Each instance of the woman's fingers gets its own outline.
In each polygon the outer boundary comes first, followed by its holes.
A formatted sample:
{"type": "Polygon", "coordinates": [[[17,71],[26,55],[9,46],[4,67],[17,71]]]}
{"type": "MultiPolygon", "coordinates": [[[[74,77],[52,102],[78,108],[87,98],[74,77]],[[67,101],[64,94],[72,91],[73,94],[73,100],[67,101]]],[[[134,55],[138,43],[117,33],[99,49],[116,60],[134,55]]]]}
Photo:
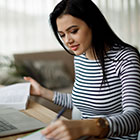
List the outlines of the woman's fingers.
{"type": "Polygon", "coordinates": [[[29,77],[25,77],[24,75],[24,80],[30,81],[31,78],[29,77]]]}
{"type": "Polygon", "coordinates": [[[74,125],[73,123],[72,125],[70,121],[63,120],[59,120],[50,125],[48,127],[43,130],[42,129],[42,134],[46,136],[45,137],[49,139],[49,138],[53,138],[57,140],[69,140],[78,138],[79,134],[78,134],[74,131],[78,131],[74,129],[74,125]]]}
{"type": "Polygon", "coordinates": [[[64,138],[69,137],[69,134],[65,126],[63,125],[60,126],[55,129],[49,134],[45,137],[50,138],[52,138],[60,140],[60,139],[64,138]]]}
{"type": "Polygon", "coordinates": [[[32,95],[40,95],[40,85],[37,81],[30,77],[24,77],[24,81],[25,80],[31,83],[31,87],[30,92],[32,95]]]}
{"type": "Polygon", "coordinates": [[[26,77],[25,75],[24,80],[31,82],[36,82],[33,78],[29,77],[26,77]]]}

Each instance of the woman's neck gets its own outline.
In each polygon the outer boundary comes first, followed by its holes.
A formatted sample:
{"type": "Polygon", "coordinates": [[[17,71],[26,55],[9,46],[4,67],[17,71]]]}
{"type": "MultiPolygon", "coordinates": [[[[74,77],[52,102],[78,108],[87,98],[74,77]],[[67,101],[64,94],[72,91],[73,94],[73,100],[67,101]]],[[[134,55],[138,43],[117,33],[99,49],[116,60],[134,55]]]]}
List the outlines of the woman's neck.
{"type": "MultiPolygon", "coordinates": [[[[96,52],[95,51],[93,48],[91,48],[87,50],[85,54],[86,58],[90,60],[97,60],[96,52]]],[[[110,50],[109,46],[106,45],[105,48],[105,52],[104,53],[110,50]]]]}
{"type": "Polygon", "coordinates": [[[90,60],[96,60],[95,53],[94,53],[92,48],[88,50],[87,50],[85,54],[86,58],[90,60]]]}

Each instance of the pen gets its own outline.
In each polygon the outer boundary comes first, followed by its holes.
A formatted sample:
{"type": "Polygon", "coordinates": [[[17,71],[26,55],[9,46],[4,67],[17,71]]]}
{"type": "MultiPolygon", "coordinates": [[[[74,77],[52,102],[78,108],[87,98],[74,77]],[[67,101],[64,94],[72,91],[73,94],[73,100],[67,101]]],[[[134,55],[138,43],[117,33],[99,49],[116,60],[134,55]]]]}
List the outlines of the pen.
{"type": "MultiPolygon", "coordinates": [[[[52,122],[54,122],[61,117],[64,112],[65,112],[66,108],[67,107],[63,107],[59,112],[57,116],[56,117],[52,122]]],[[[81,137],[77,140],[85,140],[91,137],[89,136],[84,136],[82,137],[81,137]]]]}
{"type": "MultiPolygon", "coordinates": [[[[66,110],[68,108],[64,107],[58,112],[58,113],[55,119],[50,122],[52,123],[59,119],[66,110]]],[[[41,140],[45,140],[47,139],[43,136],[45,135],[42,135],[40,139],[41,140]]],[[[47,140],[52,140],[54,139],[50,138],[48,139],[47,140]]]]}
{"type": "Polygon", "coordinates": [[[51,122],[54,122],[61,117],[66,110],[68,108],[64,107],[58,112],[58,114],[54,120],[51,122]]]}

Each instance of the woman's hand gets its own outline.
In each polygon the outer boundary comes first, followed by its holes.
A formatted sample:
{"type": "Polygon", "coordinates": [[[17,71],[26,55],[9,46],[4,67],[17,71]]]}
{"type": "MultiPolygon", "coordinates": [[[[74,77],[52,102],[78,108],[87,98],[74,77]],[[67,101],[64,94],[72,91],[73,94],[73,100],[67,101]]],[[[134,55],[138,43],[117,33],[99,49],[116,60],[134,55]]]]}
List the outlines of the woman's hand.
{"type": "Polygon", "coordinates": [[[34,79],[30,77],[24,77],[24,81],[25,80],[31,83],[31,87],[30,92],[31,95],[41,96],[41,85],[36,81],[34,79]]]}
{"type": "Polygon", "coordinates": [[[99,119],[97,118],[95,119],[79,120],[58,120],[55,122],[51,124],[47,127],[41,131],[42,133],[47,139],[52,138],[55,140],[75,140],[83,136],[92,136],[88,139],[91,140],[97,140],[96,137],[100,137],[101,136],[103,131],[108,131],[106,128],[102,129],[102,127],[98,126],[98,123],[97,123],[99,119]]]}
{"type": "Polygon", "coordinates": [[[54,95],[53,91],[48,89],[41,86],[37,81],[30,77],[24,77],[24,81],[25,80],[31,83],[31,87],[30,92],[31,95],[40,96],[47,99],[52,100],[54,95]]]}
{"type": "Polygon", "coordinates": [[[45,134],[45,137],[49,139],[49,138],[53,138],[55,140],[75,140],[81,136],[82,134],[82,127],[80,121],[76,121],[64,120],[57,120],[57,121],[51,124],[47,127],[41,131],[44,136],[45,134]]]}

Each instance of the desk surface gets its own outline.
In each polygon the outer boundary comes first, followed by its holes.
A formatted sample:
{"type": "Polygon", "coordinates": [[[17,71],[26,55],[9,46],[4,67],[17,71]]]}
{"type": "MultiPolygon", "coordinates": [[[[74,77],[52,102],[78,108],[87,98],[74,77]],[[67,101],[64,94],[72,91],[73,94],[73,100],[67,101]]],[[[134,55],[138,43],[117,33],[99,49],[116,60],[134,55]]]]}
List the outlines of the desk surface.
{"type": "MultiPolygon", "coordinates": [[[[21,112],[27,113],[26,114],[31,116],[43,122],[48,124],[49,123],[55,118],[57,114],[49,109],[48,109],[45,107],[33,101],[30,101],[27,109],[21,112]]],[[[20,134],[6,137],[0,138],[0,140],[15,140],[20,137],[22,137],[30,133],[23,133],[25,134],[20,134]]],[[[61,117],[62,119],[66,119],[65,117],[61,117]]],[[[102,140],[106,140],[104,139],[99,139],[102,140]]],[[[93,140],[92,138],[89,140],[93,140]]],[[[93,139],[96,140],[98,139],[93,139]]]]}
{"type": "MultiPolygon", "coordinates": [[[[31,101],[30,100],[28,107],[28,109],[23,111],[21,111],[43,122],[48,124],[49,122],[50,124],[51,120],[55,118],[57,114],[49,109],[48,109],[45,107],[35,102],[31,101]]],[[[6,137],[0,138],[0,140],[15,140],[20,137],[22,137],[30,133],[26,133],[24,134],[20,134],[6,137]]],[[[65,119],[64,117],[61,118],[65,119]]]]}

